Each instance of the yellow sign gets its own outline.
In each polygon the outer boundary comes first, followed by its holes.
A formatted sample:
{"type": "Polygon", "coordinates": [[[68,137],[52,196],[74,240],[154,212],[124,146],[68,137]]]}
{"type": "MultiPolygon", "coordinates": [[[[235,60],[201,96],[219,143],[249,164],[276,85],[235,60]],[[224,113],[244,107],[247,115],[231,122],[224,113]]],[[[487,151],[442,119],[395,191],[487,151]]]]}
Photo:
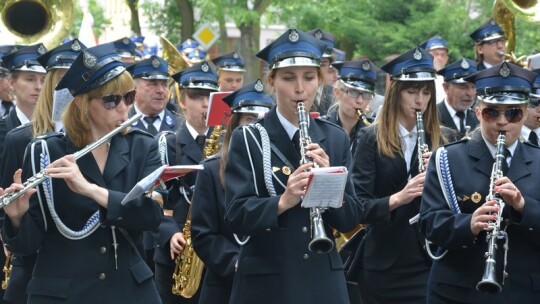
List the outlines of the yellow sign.
{"type": "Polygon", "coordinates": [[[211,28],[208,24],[202,24],[193,35],[193,38],[199,43],[201,47],[207,50],[217,41],[219,37],[219,33],[218,33],[211,28]]]}

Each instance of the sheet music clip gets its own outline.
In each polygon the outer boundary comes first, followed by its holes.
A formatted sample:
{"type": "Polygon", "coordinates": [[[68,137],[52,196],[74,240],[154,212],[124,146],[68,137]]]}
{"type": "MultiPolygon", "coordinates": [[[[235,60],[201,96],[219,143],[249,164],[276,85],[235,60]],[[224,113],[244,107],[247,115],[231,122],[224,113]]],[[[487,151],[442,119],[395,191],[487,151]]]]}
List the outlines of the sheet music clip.
{"type": "Polygon", "coordinates": [[[195,165],[181,166],[183,165],[173,166],[163,165],[151,173],[136,184],[130,191],[122,201],[121,204],[124,205],[128,202],[134,199],[143,195],[150,190],[154,190],[158,186],[172,179],[180,177],[185,175],[193,171],[198,170],[202,170],[204,169],[203,165],[195,165]]]}

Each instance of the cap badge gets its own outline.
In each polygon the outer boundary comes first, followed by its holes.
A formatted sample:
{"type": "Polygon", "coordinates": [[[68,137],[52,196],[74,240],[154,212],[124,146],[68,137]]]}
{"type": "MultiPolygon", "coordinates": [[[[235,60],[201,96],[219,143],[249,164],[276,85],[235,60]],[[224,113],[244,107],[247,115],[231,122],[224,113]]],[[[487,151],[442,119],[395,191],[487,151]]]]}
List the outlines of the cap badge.
{"type": "Polygon", "coordinates": [[[95,56],[88,52],[83,52],[83,61],[84,65],[88,68],[91,68],[95,66],[97,62],[97,58],[95,56]]]}
{"type": "Polygon", "coordinates": [[[40,45],[37,51],[39,54],[43,54],[46,53],[46,50],[44,46],[42,45],[40,45]]]}
{"type": "Polygon", "coordinates": [[[299,39],[299,35],[295,30],[291,30],[291,31],[288,37],[290,42],[294,43],[298,41],[299,39]]]}
{"type": "Polygon", "coordinates": [[[157,69],[158,67],[159,69],[160,64],[159,60],[156,58],[154,58],[151,63],[153,68],[157,69]]]}
{"type": "Polygon", "coordinates": [[[461,68],[466,70],[469,69],[470,65],[469,65],[468,61],[463,58],[461,64],[461,68]]]}
{"type": "Polygon", "coordinates": [[[413,55],[413,58],[417,60],[421,60],[422,58],[422,53],[418,50],[420,49],[416,49],[413,55]]]}
{"type": "Polygon", "coordinates": [[[362,64],[362,68],[364,71],[368,71],[371,67],[369,63],[370,62],[365,62],[362,64]]]}
{"type": "Polygon", "coordinates": [[[173,119],[168,115],[165,116],[165,121],[168,126],[172,126],[173,124],[173,119]]]}
{"type": "Polygon", "coordinates": [[[236,52],[233,53],[233,58],[238,59],[239,58],[239,54],[236,52]]]}
{"type": "Polygon", "coordinates": [[[72,50],[77,52],[78,51],[82,50],[81,49],[81,46],[78,41],[79,40],[76,40],[72,43],[71,48],[72,50]]]}
{"type": "Polygon", "coordinates": [[[318,39],[322,39],[323,35],[321,31],[320,30],[315,33],[315,37],[318,39]]]}
{"type": "Polygon", "coordinates": [[[209,66],[205,63],[203,63],[201,67],[201,70],[204,72],[208,72],[209,70],[209,66]]]}
{"type": "Polygon", "coordinates": [[[123,38],[122,41],[123,44],[128,45],[130,44],[130,39],[126,37],[127,38],[123,38]]]}
{"type": "Polygon", "coordinates": [[[261,80],[257,80],[254,86],[254,89],[258,92],[262,92],[264,88],[263,84],[262,84],[261,80]]]}
{"type": "Polygon", "coordinates": [[[510,70],[506,64],[502,66],[499,72],[501,76],[506,78],[507,77],[510,75],[510,70]]]}
{"type": "Polygon", "coordinates": [[[496,23],[492,18],[489,23],[492,25],[496,25],[496,23]]]}

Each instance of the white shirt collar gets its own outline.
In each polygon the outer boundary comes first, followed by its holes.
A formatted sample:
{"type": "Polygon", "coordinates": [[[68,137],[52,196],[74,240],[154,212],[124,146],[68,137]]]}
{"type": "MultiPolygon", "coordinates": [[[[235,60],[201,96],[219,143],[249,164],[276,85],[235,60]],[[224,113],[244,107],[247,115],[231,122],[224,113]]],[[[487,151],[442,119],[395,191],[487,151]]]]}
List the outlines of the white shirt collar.
{"type": "MultiPolygon", "coordinates": [[[[151,116],[141,112],[135,104],[133,105],[136,112],[136,113],[141,114],[144,116],[140,118],[142,119],[141,120],[145,122],[143,123],[146,123],[143,118],[149,116],[151,116]]],[[[163,121],[165,113],[165,111],[164,109],[159,113],[156,115],[159,117],[159,121],[163,121]]]]}
{"type": "Polygon", "coordinates": [[[291,141],[294,136],[294,135],[299,128],[295,126],[290,122],[280,113],[279,108],[276,108],[276,112],[279,120],[281,124],[287,133],[291,141]]]}
{"type": "Polygon", "coordinates": [[[29,118],[27,118],[23,112],[17,107],[16,106],[15,110],[18,118],[21,123],[21,125],[23,125],[30,122],[29,118]]]}
{"type": "Polygon", "coordinates": [[[193,139],[197,139],[195,138],[199,135],[207,135],[208,129],[203,133],[205,134],[199,134],[186,120],[186,126],[193,139]]]}
{"type": "MultiPolygon", "coordinates": [[[[495,156],[497,148],[496,146],[488,142],[484,136],[484,134],[482,134],[482,137],[491,154],[494,159],[495,157],[495,156]]],[[[513,157],[516,149],[517,148],[517,144],[519,140],[517,140],[510,146],[506,148],[510,151],[511,156],[513,157]]]]}

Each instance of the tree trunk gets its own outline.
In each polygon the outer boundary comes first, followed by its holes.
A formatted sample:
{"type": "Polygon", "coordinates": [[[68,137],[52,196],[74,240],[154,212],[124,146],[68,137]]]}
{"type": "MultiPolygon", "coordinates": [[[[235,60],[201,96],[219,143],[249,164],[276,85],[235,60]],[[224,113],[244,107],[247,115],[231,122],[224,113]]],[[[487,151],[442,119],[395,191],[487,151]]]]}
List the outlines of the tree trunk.
{"type": "Polygon", "coordinates": [[[184,41],[193,36],[194,30],[194,14],[193,7],[189,0],[175,0],[181,16],[181,32],[180,43],[184,42],[184,41]]]}
{"type": "Polygon", "coordinates": [[[139,36],[143,36],[141,34],[141,28],[139,19],[138,4],[138,0],[126,0],[128,6],[131,14],[131,30],[132,34],[139,36]]]}

